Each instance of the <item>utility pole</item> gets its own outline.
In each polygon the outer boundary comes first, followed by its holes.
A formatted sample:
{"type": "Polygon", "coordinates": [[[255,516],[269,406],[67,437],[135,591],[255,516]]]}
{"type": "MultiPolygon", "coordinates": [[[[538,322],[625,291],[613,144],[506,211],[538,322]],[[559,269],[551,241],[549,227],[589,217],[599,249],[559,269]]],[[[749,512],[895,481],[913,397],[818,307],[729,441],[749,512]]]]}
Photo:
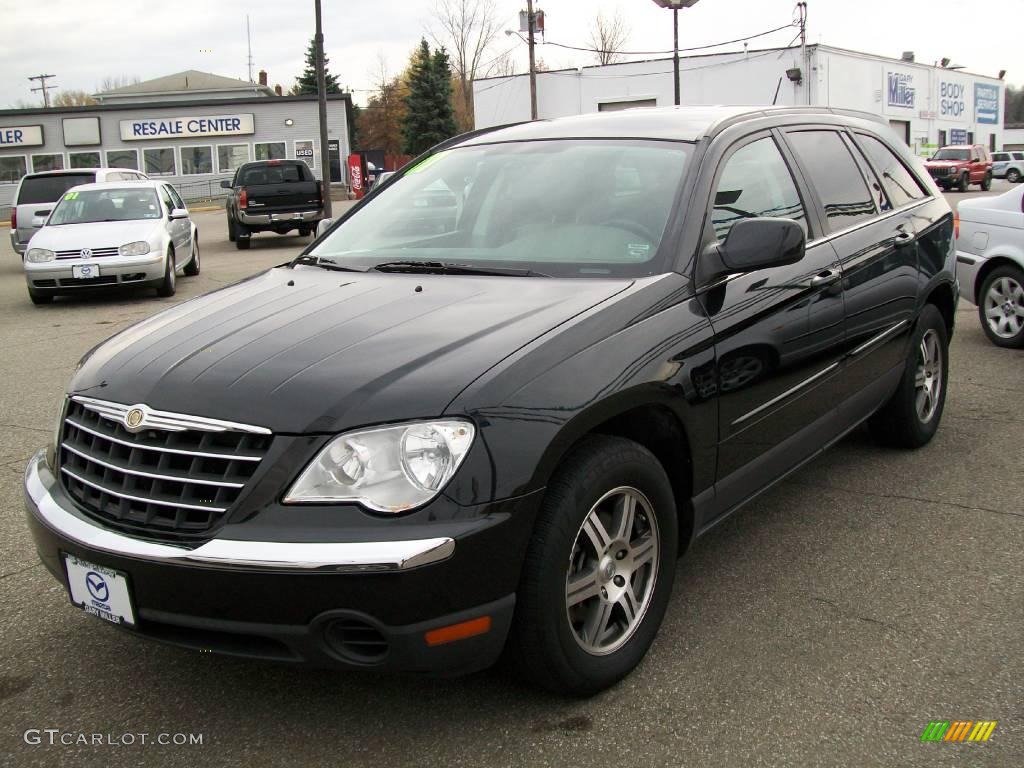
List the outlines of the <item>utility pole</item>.
{"type": "Polygon", "coordinates": [[[673,57],[674,87],[674,106],[680,106],[680,78],[679,69],[680,65],[679,58],[679,34],[678,19],[679,7],[672,6],[674,34],[673,57]]]}
{"type": "Polygon", "coordinates": [[[531,120],[538,120],[535,56],[535,18],[533,0],[527,0],[527,15],[528,37],[529,61],[529,73],[531,108],[531,120]]]}
{"type": "Polygon", "coordinates": [[[253,62],[251,43],[251,37],[249,17],[247,14],[246,18],[248,55],[247,59],[248,73],[248,79],[250,83],[253,82],[252,72],[253,62]]]}
{"type": "Polygon", "coordinates": [[[55,77],[53,74],[43,74],[27,78],[31,81],[39,80],[41,86],[29,89],[33,92],[41,91],[43,96],[44,105],[45,109],[50,107],[48,89],[56,88],[56,86],[48,86],[46,82],[47,79],[55,77]]]}
{"type": "Polygon", "coordinates": [[[805,85],[805,103],[811,105],[811,77],[808,54],[806,43],[806,34],[807,2],[802,1],[797,3],[797,8],[799,15],[802,75],[805,85]]]}
{"type": "Polygon", "coordinates": [[[316,66],[320,138],[320,156],[324,195],[323,204],[325,218],[330,218],[332,214],[332,209],[330,189],[331,175],[328,142],[328,134],[326,108],[326,86],[324,62],[324,39],[322,29],[321,0],[315,0],[315,28],[316,66]]]}

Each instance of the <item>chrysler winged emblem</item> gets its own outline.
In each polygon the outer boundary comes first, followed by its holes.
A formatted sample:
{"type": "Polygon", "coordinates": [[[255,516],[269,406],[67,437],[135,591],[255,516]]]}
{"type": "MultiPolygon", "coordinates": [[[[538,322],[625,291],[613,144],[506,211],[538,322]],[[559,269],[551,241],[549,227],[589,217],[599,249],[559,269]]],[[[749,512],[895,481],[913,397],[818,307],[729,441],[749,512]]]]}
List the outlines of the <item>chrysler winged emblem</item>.
{"type": "Polygon", "coordinates": [[[137,407],[134,407],[126,412],[124,418],[124,425],[130,430],[135,430],[141,425],[144,419],[144,413],[142,409],[137,407]]]}

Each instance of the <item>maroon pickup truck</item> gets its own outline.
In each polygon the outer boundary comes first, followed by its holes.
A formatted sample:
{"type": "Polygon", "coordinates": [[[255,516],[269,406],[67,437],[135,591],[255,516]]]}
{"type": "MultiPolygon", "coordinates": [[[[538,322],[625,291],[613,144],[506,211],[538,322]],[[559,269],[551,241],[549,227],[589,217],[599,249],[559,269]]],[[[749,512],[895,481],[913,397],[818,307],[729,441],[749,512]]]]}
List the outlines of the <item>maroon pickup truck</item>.
{"type": "Polygon", "coordinates": [[[937,184],[947,191],[955,187],[961,192],[967,192],[970,184],[978,184],[984,192],[990,189],[992,181],[992,161],[984,145],[974,145],[951,145],[939,149],[933,157],[925,163],[927,169],[937,184]]]}

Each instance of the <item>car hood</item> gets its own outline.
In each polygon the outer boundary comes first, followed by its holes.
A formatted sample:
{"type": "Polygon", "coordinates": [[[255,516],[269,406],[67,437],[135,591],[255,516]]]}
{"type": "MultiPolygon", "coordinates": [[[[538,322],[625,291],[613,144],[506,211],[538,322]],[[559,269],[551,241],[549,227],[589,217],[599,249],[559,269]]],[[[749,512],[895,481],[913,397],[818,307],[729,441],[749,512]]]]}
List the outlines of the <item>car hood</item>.
{"type": "Polygon", "coordinates": [[[180,305],[129,328],[97,347],[84,359],[68,391],[125,404],[145,403],[153,408],[246,423],[288,433],[334,432],[354,426],[440,415],[461,390],[508,355],[576,315],[629,288],[631,280],[346,273],[303,267],[274,269],[243,282],[180,305]]]}
{"type": "Polygon", "coordinates": [[[150,239],[156,229],[163,223],[160,219],[139,220],[89,223],[44,226],[33,235],[30,245],[34,248],[43,248],[56,251],[79,248],[99,248],[118,247],[127,243],[150,239]]]}
{"type": "Polygon", "coordinates": [[[943,168],[956,167],[969,164],[965,161],[948,161],[945,160],[941,161],[924,161],[927,168],[943,168]]]}

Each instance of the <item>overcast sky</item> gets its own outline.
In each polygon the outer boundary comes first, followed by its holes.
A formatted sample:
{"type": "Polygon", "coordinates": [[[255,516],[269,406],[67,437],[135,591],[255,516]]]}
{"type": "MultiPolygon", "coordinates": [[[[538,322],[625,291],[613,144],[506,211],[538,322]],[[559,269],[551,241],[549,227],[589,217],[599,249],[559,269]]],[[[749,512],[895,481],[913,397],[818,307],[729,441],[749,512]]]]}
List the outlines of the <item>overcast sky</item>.
{"type": "MultiPolygon", "coordinates": [[[[119,0],[46,0],[31,6],[17,0],[0,0],[0,61],[0,107],[42,101],[27,78],[40,73],[57,75],[51,82],[61,88],[95,91],[104,77],[124,75],[148,79],[192,68],[247,80],[246,13],[251,19],[254,70],[267,69],[271,85],[279,83],[287,90],[302,69],[304,52],[314,28],[313,1],[227,0],[181,0],[141,3],[119,0]]],[[[1020,45],[1024,0],[809,0],[809,41],[897,57],[905,50],[915,50],[918,62],[933,62],[945,56],[975,72],[993,75],[1006,68],[1008,83],[1024,84],[1024,46],[1020,45]]],[[[434,0],[323,0],[326,48],[331,70],[362,104],[379,73],[381,56],[392,73],[402,70],[419,38],[437,26],[433,19],[434,0]]],[[[543,0],[537,4],[547,15],[547,40],[570,45],[588,46],[588,30],[597,10],[619,11],[630,26],[629,50],[668,50],[672,44],[671,14],[648,0],[543,0]]],[[[795,3],[791,0],[703,0],[681,14],[680,47],[698,46],[753,34],[791,22],[795,3]]],[[[592,56],[546,45],[538,47],[538,55],[549,68],[594,64],[592,56]]],[[[518,28],[518,12],[526,0],[495,0],[503,28],[518,28]]],[[[520,72],[526,69],[525,44],[500,34],[492,55],[512,49],[520,72]]],[[[785,30],[751,42],[751,48],[790,43],[796,31],[785,30]]],[[[737,44],[720,50],[742,49],[737,44]]]]}

